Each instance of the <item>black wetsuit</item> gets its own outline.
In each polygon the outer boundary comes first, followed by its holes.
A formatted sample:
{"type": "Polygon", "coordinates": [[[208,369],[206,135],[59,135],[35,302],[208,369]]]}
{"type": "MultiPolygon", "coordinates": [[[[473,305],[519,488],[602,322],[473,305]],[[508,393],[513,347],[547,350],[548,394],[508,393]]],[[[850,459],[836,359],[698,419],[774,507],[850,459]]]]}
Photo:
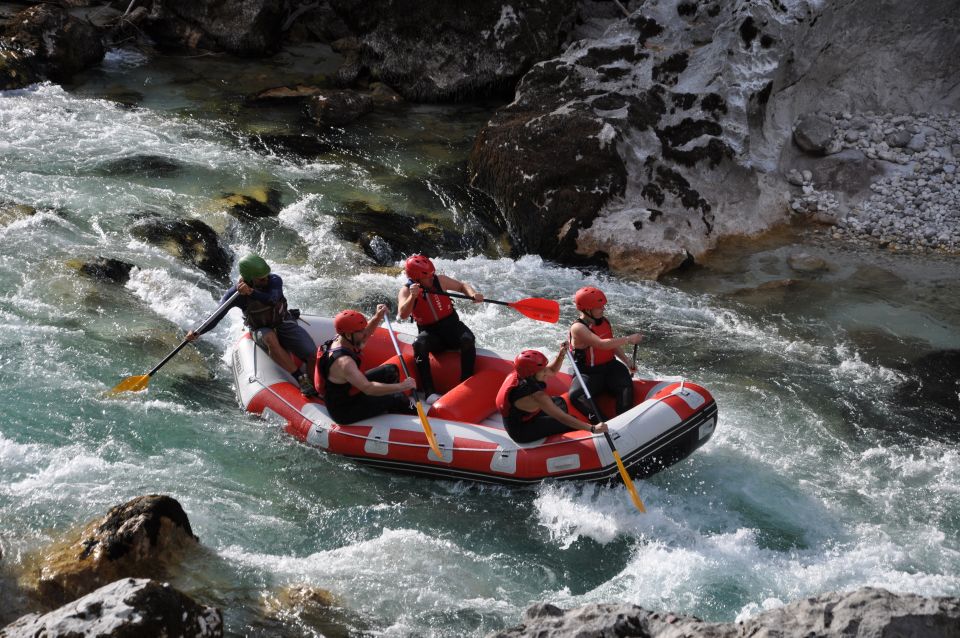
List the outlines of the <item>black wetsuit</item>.
{"type": "MultiPolygon", "coordinates": [[[[620,414],[634,406],[634,390],[631,373],[627,367],[612,354],[609,361],[588,367],[588,348],[573,350],[573,358],[596,404],[598,395],[605,392],[613,395],[616,402],[616,414],[620,414]]],[[[574,378],[571,384],[569,394],[571,403],[595,425],[615,415],[594,414],[587,396],[578,379],[574,378]]],[[[606,323],[606,334],[612,335],[612,330],[604,317],[594,322],[593,326],[582,319],[577,320],[596,334],[598,332],[595,328],[606,323]]]]}
{"type": "MultiPolygon", "coordinates": [[[[352,358],[360,368],[360,356],[346,347],[329,348],[332,342],[327,342],[324,347],[318,366],[325,382],[324,399],[329,415],[339,424],[350,424],[371,417],[386,413],[412,414],[416,411],[410,406],[409,398],[400,392],[379,396],[370,396],[363,393],[350,393],[352,386],[349,382],[341,383],[334,383],[329,380],[329,371],[335,360],[345,355],[352,358]]],[[[383,383],[397,383],[399,379],[399,370],[396,365],[386,364],[365,372],[365,377],[371,381],[383,383]]]]}
{"type": "MultiPolygon", "coordinates": [[[[451,314],[433,323],[425,324],[418,323],[419,333],[413,344],[416,366],[424,395],[428,396],[435,392],[430,364],[429,355],[451,350],[459,350],[461,354],[461,382],[474,375],[476,355],[475,337],[471,330],[461,321],[456,311],[452,310],[451,314]]],[[[414,306],[425,301],[425,297],[433,291],[440,291],[439,277],[435,277],[431,288],[423,288],[424,297],[414,300],[414,306]]],[[[410,280],[405,286],[410,287],[414,282],[410,280]]]]}
{"type": "MultiPolygon", "coordinates": [[[[546,383],[537,381],[534,377],[528,377],[520,380],[515,388],[508,393],[507,398],[510,405],[509,413],[504,420],[507,433],[516,443],[525,443],[534,441],[553,434],[558,434],[575,430],[542,411],[531,413],[518,409],[515,405],[516,401],[546,389],[546,383]]],[[[562,397],[552,397],[552,401],[563,411],[567,413],[567,405],[562,397]]]]}

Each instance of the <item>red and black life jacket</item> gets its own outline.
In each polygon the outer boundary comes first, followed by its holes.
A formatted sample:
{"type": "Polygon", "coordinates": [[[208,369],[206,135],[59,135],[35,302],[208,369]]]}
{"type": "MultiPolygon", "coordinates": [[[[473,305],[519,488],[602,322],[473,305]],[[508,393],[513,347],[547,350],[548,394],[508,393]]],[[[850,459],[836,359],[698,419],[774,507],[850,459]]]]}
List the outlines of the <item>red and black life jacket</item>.
{"type": "MultiPolygon", "coordinates": [[[[604,364],[612,361],[615,357],[615,349],[588,348],[573,349],[573,358],[578,367],[583,368],[588,368],[604,364]]],[[[581,323],[585,326],[598,337],[602,339],[609,339],[613,337],[612,324],[604,317],[589,323],[583,319],[577,319],[577,322],[581,323]]],[[[570,341],[572,344],[572,335],[570,341]]]]}
{"type": "Polygon", "coordinates": [[[349,382],[335,383],[328,380],[330,369],[337,359],[344,356],[348,356],[354,360],[359,369],[361,365],[361,357],[359,353],[345,346],[332,347],[333,339],[324,343],[320,348],[321,354],[317,358],[317,373],[315,377],[315,383],[318,392],[328,404],[347,399],[350,395],[353,387],[349,382]]]}
{"type": "MultiPolygon", "coordinates": [[[[423,287],[421,296],[414,301],[412,312],[413,318],[419,327],[429,326],[456,313],[451,298],[444,295],[430,293],[442,292],[438,275],[434,275],[430,288],[423,287]]],[[[408,288],[416,282],[409,280],[406,285],[408,288]]]]}
{"type": "Polygon", "coordinates": [[[516,407],[510,399],[510,393],[517,388],[533,383],[533,387],[526,387],[531,391],[523,396],[526,396],[545,389],[546,384],[538,381],[533,377],[519,378],[515,370],[507,376],[497,394],[496,401],[497,408],[505,421],[518,416],[522,423],[531,420],[541,412],[539,408],[533,412],[527,412],[516,407]]]}

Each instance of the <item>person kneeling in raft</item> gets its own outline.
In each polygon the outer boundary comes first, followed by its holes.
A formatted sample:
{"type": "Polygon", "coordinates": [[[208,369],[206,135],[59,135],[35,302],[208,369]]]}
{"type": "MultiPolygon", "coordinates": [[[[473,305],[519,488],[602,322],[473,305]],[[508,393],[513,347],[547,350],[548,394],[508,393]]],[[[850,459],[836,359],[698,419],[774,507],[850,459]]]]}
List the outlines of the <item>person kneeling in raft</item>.
{"type": "MultiPolygon", "coordinates": [[[[307,397],[316,397],[317,393],[308,375],[298,366],[290,355],[290,351],[303,361],[307,370],[314,369],[317,346],[307,331],[298,323],[299,311],[289,311],[283,292],[283,283],[281,277],[271,273],[269,265],[257,254],[248,254],[238,262],[240,278],[236,284],[227,290],[219,302],[221,306],[235,293],[240,292],[231,307],[240,307],[244,322],[256,344],[267,351],[271,359],[295,377],[302,394],[307,397]]],[[[224,314],[198,332],[192,330],[184,337],[188,341],[194,341],[217,325],[224,314]]]]}
{"type": "Polygon", "coordinates": [[[416,366],[427,403],[434,403],[438,397],[435,392],[430,365],[429,354],[458,349],[461,353],[461,383],[474,374],[476,351],[474,334],[459,318],[450,298],[441,293],[448,290],[460,292],[470,297],[474,303],[481,303],[484,298],[472,286],[443,275],[437,275],[434,265],[428,257],[417,254],[407,258],[404,269],[409,281],[398,292],[398,314],[401,319],[406,319],[412,315],[420,332],[413,344],[416,366]]]}
{"type": "Polygon", "coordinates": [[[524,350],[514,359],[514,371],[509,374],[498,392],[496,403],[503,418],[507,433],[516,443],[527,443],[551,435],[577,430],[587,430],[600,433],[608,431],[606,423],[592,425],[579,420],[568,413],[566,403],[562,397],[549,397],[545,391],[547,378],[556,374],[562,364],[568,345],[565,341],[554,361],[548,365],[546,356],[535,350],[524,350]]]}
{"type": "MultiPolygon", "coordinates": [[[[635,369],[622,350],[621,346],[637,344],[644,338],[638,333],[620,338],[614,338],[611,323],[603,316],[607,300],[603,292],[594,287],[583,287],[575,293],[574,301],[580,316],[570,329],[570,340],[574,362],[578,367],[582,377],[596,403],[597,395],[606,392],[614,395],[617,415],[634,406],[634,389],[631,376],[635,369]]],[[[571,404],[594,423],[610,418],[602,414],[593,414],[590,402],[578,379],[574,376],[569,393],[571,404]]]]}
{"type": "Polygon", "coordinates": [[[387,305],[380,304],[369,323],[362,313],[354,310],[343,310],[334,317],[334,327],[338,337],[321,345],[317,361],[317,383],[322,386],[326,405],[331,418],[340,424],[349,424],[385,413],[415,414],[408,397],[402,393],[416,389],[416,381],[409,377],[399,383],[399,368],[393,364],[385,364],[363,373],[360,369],[361,363],[361,352],[367,340],[379,325],[387,311],[387,305]]]}

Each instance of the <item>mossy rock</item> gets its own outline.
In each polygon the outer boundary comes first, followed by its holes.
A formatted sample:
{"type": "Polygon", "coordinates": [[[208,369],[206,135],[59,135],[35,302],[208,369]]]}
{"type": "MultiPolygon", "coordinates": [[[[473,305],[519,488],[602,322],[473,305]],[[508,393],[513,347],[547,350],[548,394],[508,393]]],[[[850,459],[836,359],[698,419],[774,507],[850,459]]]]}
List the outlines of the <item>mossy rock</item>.
{"type": "Polygon", "coordinates": [[[277,189],[267,187],[251,191],[247,194],[239,193],[231,193],[225,194],[216,202],[232,216],[242,219],[274,217],[279,215],[281,208],[281,194],[277,189]]]}

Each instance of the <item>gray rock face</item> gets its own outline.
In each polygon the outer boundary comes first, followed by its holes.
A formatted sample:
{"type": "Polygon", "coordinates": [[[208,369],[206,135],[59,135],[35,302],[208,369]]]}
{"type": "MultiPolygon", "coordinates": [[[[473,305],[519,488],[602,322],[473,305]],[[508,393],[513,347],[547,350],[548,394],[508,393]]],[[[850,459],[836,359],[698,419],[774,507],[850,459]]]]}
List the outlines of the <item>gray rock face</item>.
{"type": "Polygon", "coordinates": [[[217,2],[183,2],[179,0],[155,0],[144,23],[145,30],[159,43],[168,47],[197,48],[226,51],[240,55],[260,55],[274,51],[280,44],[285,13],[285,3],[281,0],[225,0],[217,2]]]}
{"type": "Polygon", "coordinates": [[[581,638],[590,637],[617,638],[742,638],[746,637],[807,638],[945,638],[960,638],[960,597],[927,598],[911,594],[898,595],[882,589],[864,588],[850,593],[832,593],[795,602],[780,608],[762,613],[742,623],[706,623],[694,617],[648,611],[636,605],[593,604],[566,611],[545,603],[528,609],[519,627],[489,634],[487,638],[581,638]]]}
{"type": "Polygon", "coordinates": [[[100,62],[106,53],[99,34],[90,24],[70,16],[64,9],[48,4],[39,4],[23,10],[14,16],[6,27],[3,40],[8,44],[31,52],[34,58],[48,77],[57,82],[67,81],[76,73],[100,62]]]}
{"type": "Polygon", "coordinates": [[[783,178],[794,166],[782,164],[784,153],[794,158],[793,132],[800,116],[817,113],[816,120],[800,119],[796,140],[810,151],[831,156],[856,137],[882,142],[885,132],[866,128],[867,121],[852,122],[835,137],[825,112],[947,110],[960,104],[960,52],[956,7],[950,0],[924,0],[918,5],[852,0],[812,4],[799,0],[789,2],[703,5],[665,0],[649,0],[628,18],[613,22],[599,38],[578,41],[557,58],[537,64],[521,81],[514,102],[500,110],[479,134],[471,158],[472,183],[492,196],[509,221],[512,238],[524,249],[567,262],[602,260],[617,271],[655,277],[691,256],[702,256],[725,237],[754,234],[786,220],[792,208],[834,222],[862,195],[815,194],[816,187],[801,182],[801,198],[783,178]],[[600,140],[606,141],[604,162],[614,176],[606,181],[583,179],[592,172],[600,140]],[[591,193],[588,201],[572,207],[556,194],[567,183],[591,193]]]}
{"type": "Polygon", "coordinates": [[[510,91],[519,78],[536,62],[554,55],[572,28],[577,4],[572,0],[516,0],[506,3],[475,0],[452,2],[445,0],[335,0],[330,4],[357,35],[357,56],[350,65],[350,73],[340,73],[340,81],[351,82],[366,73],[391,85],[406,99],[420,101],[447,101],[510,91]]]}
{"type": "Polygon", "coordinates": [[[112,638],[158,638],[170,636],[194,636],[198,638],[215,638],[223,635],[222,615],[218,609],[197,604],[189,597],[166,584],[146,579],[127,578],[108,584],[83,597],[44,615],[29,614],[0,630],[0,638],[74,638],[78,636],[112,638]]]}

